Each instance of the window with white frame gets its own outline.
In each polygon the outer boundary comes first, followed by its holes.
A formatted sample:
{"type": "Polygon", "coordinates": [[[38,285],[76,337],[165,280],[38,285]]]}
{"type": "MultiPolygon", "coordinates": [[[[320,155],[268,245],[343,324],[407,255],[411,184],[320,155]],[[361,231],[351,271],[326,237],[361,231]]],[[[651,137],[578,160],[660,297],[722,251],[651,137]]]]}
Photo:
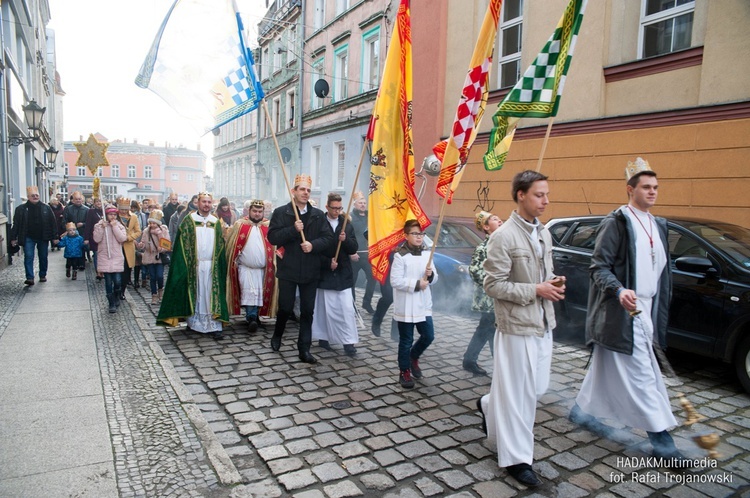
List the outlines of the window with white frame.
{"type": "Polygon", "coordinates": [[[268,46],[262,49],[262,58],[260,79],[263,80],[269,77],[271,73],[270,67],[272,62],[270,59],[269,50],[268,46]]]}
{"type": "Polygon", "coordinates": [[[136,178],[136,166],[134,165],[128,165],[127,176],[129,178],[136,178]]]}
{"type": "Polygon", "coordinates": [[[345,172],[345,156],[346,150],[345,141],[334,143],[334,158],[333,170],[335,175],[334,182],[334,188],[344,188],[345,172]]]}
{"type": "Polygon", "coordinates": [[[312,184],[313,188],[320,187],[321,151],[320,145],[311,147],[310,174],[312,180],[312,184]]]}
{"type": "Polygon", "coordinates": [[[315,0],[314,7],[314,29],[317,30],[321,29],[323,27],[325,20],[325,4],[326,0],[315,0]]]}
{"type": "Polygon", "coordinates": [[[194,181],[194,174],[187,174],[187,181],[190,182],[194,181]]]}
{"type": "Polygon", "coordinates": [[[86,174],[86,167],[84,166],[78,166],[77,169],[77,176],[85,176],[86,174]]]}
{"type": "Polygon", "coordinates": [[[271,74],[281,70],[282,66],[282,56],[283,48],[281,38],[277,38],[274,42],[273,47],[273,68],[271,74]]]}
{"type": "Polygon", "coordinates": [[[505,0],[503,3],[498,38],[499,42],[498,75],[498,88],[505,88],[514,86],[521,76],[521,60],[523,15],[523,0],[505,0]]]}
{"type": "Polygon", "coordinates": [[[144,178],[146,179],[150,179],[153,177],[153,173],[152,166],[150,165],[145,165],[144,168],[144,178]]]}
{"type": "Polygon", "coordinates": [[[322,107],[324,103],[322,98],[317,97],[314,91],[315,83],[324,76],[324,63],[325,61],[323,57],[321,57],[315,61],[312,66],[312,80],[310,88],[311,88],[311,109],[318,109],[322,107]]]}
{"type": "Polygon", "coordinates": [[[101,166],[100,165],[97,169],[97,176],[102,177],[103,175],[103,167],[101,166]]]}
{"type": "Polygon", "coordinates": [[[349,9],[349,4],[350,4],[349,0],[336,0],[336,14],[337,16],[343,13],[347,10],[349,9]]]}
{"type": "Polygon", "coordinates": [[[379,73],[380,59],[380,28],[379,26],[363,34],[362,53],[362,78],[361,91],[365,92],[378,88],[380,75],[379,73]]]}
{"type": "Polygon", "coordinates": [[[276,96],[273,100],[272,105],[272,114],[273,128],[276,133],[280,133],[282,129],[281,124],[281,107],[280,96],[276,96]]]}
{"type": "Polygon", "coordinates": [[[177,173],[172,173],[171,176],[171,180],[174,181],[179,181],[179,174],[177,173]]]}
{"type": "Polygon", "coordinates": [[[285,120],[286,124],[285,128],[288,129],[295,127],[295,117],[296,95],[296,91],[293,89],[286,92],[286,118],[285,120]]]}
{"type": "Polygon", "coordinates": [[[112,164],[111,167],[111,177],[116,178],[118,178],[120,175],[120,169],[119,165],[115,164],[112,164]]]}
{"type": "Polygon", "coordinates": [[[296,60],[297,42],[297,27],[293,25],[288,29],[287,34],[287,64],[289,64],[296,60]]]}
{"type": "Polygon", "coordinates": [[[142,187],[146,190],[152,190],[152,185],[145,185],[142,187]]]}
{"type": "Polygon", "coordinates": [[[348,98],[348,45],[344,45],[335,51],[334,66],[334,73],[333,78],[334,82],[333,101],[337,102],[348,98]]]}
{"type": "Polygon", "coordinates": [[[117,188],[116,186],[108,185],[102,185],[102,197],[106,199],[112,199],[116,197],[117,195],[117,188]]]}
{"type": "Polygon", "coordinates": [[[65,162],[67,163],[64,163],[64,175],[69,175],[69,163],[65,162]]]}
{"type": "Polygon", "coordinates": [[[695,0],[644,0],[641,20],[640,55],[644,58],[666,54],[685,49],[690,48],[692,39],[693,18],[695,7],[695,0]]]}

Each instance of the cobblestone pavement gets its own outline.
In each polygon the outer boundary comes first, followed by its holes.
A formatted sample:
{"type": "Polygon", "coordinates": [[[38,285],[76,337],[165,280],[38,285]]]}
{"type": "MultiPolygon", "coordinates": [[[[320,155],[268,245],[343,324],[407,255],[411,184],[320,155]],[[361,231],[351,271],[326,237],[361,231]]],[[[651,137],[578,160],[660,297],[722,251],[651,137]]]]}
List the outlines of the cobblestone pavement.
{"type": "MultiPolygon", "coordinates": [[[[515,496],[614,496],[625,497],[750,496],[750,397],[742,391],[729,366],[691,357],[673,357],[678,378],[666,380],[679,421],[685,419],[676,394],[684,392],[706,421],[673,431],[678,445],[689,457],[698,458],[705,454],[692,441],[692,435],[714,432],[720,436],[718,465],[676,474],[626,457],[647,457],[651,450],[644,432],[616,426],[606,439],[570,423],[566,418],[584,375],[588,352],[581,347],[555,344],[550,391],[539,401],[535,431],[535,467],[546,483],[532,492],[519,484],[496,465],[496,455],[486,445],[475,406],[476,398],[489,391],[490,377],[474,377],[460,368],[463,353],[476,324],[476,318],[439,314],[435,316],[436,339],[420,361],[425,375],[413,390],[403,390],[397,385],[396,346],[386,335],[376,339],[369,331],[369,315],[364,315],[366,331],[362,330],[356,358],[312,347],[319,363],[311,366],[297,361],[295,323],[288,324],[280,354],[269,348],[272,326],[249,335],[239,319],[225,332],[226,339],[219,342],[199,334],[155,326],[148,289],[129,290],[144,334],[153,334],[245,483],[230,490],[233,496],[292,496],[301,498],[363,496],[403,497],[444,496],[504,497],[515,496]]],[[[479,363],[491,370],[491,359],[485,348],[479,363]]]]}

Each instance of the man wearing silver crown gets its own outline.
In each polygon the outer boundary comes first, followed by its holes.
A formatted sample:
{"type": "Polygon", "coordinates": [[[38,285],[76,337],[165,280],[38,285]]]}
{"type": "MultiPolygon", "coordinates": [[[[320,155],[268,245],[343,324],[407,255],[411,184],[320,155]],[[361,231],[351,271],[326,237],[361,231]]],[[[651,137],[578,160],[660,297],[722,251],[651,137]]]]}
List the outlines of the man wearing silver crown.
{"type": "Polygon", "coordinates": [[[672,279],[669,259],[666,221],[649,214],[657,199],[658,183],[656,174],[643,159],[638,158],[626,168],[628,204],[612,212],[602,221],[598,231],[591,265],[586,334],[587,343],[593,346],[592,361],[570,416],[572,421],[593,428],[599,425],[594,417],[609,418],[631,427],[646,430],[653,447],[653,456],[668,459],[683,459],[667,429],[677,426],[654,349],[666,347],[666,335],[672,279]]]}

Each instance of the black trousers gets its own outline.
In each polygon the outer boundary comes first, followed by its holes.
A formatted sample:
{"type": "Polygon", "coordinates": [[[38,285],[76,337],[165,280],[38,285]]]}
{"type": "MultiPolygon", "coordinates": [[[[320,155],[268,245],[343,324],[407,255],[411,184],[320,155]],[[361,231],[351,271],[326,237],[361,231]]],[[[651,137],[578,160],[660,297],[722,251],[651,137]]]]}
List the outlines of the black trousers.
{"type": "MultiPolygon", "coordinates": [[[[360,257],[359,261],[351,261],[355,284],[360,270],[364,272],[366,279],[366,284],[365,293],[363,299],[363,305],[366,304],[371,305],[372,298],[377,281],[375,279],[372,274],[371,265],[367,257],[367,253],[359,253],[360,257]]],[[[355,288],[353,285],[352,290],[352,294],[356,299],[355,288]]]]}
{"type": "Polygon", "coordinates": [[[300,283],[279,279],[278,288],[279,292],[278,299],[278,310],[274,332],[274,336],[279,338],[283,335],[287,321],[292,312],[296,296],[296,290],[299,289],[300,307],[298,347],[299,352],[309,352],[312,340],[311,336],[312,332],[311,329],[316,298],[317,286],[318,282],[300,283]]]}

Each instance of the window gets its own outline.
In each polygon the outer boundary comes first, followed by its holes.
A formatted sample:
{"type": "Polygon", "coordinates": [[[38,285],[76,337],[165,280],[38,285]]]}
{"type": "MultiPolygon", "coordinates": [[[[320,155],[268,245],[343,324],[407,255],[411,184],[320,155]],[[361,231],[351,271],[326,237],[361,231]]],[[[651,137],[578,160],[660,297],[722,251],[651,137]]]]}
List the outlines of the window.
{"type": "Polygon", "coordinates": [[[118,178],[120,175],[120,170],[119,165],[115,164],[112,164],[111,167],[111,177],[116,178],[118,178]]]}
{"type": "Polygon", "coordinates": [[[190,182],[194,181],[194,175],[192,174],[187,174],[187,178],[186,178],[188,182],[190,182]]]}
{"type": "Polygon", "coordinates": [[[337,16],[343,13],[347,10],[349,9],[349,0],[336,0],[336,14],[337,16]]]}
{"type": "Polygon", "coordinates": [[[272,104],[272,114],[273,128],[276,134],[280,133],[282,129],[281,126],[281,109],[280,96],[276,96],[278,97],[274,97],[272,104]]]}
{"type": "Polygon", "coordinates": [[[499,82],[499,88],[505,88],[514,86],[519,79],[521,74],[522,27],[523,17],[523,0],[507,0],[503,2],[499,37],[499,68],[498,72],[499,82]]]}
{"type": "Polygon", "coordinates": [[[315,83],[324,76],[324,60],[321,56],[321,58],[315,61],[312,66],[312,82],[310,87],[312,91],[311,94],[311,109],[318,109],[322,107],[324,102],[322,98],[318,98],[314,91],[315,83]]]}
{"type": "Polygon", "coordinates": [[[334,83],[333,100],[337,102],[346,99],[348,96],[348,45],[345,45],[335,51],[334,73],[333,77],[334,83]]]}
{"type": "Polygon", "coordinates": [[[113,199],[117,197],[117,187],[115,186],[102,185],[102,196],[106,199],[113,199]]]}
{"type": "Polygon", "coordinates": [[[294,128],[295,124],[295,112],[296,98],[296,94],[295,90],[289,90],[286,95],[286,129],[294,128]]]}
{"type": "Polygon", "coordinates": [[[144,185],[143,189],[144,188],[146,190],[152,190],[152,186],[150,185],[144,185]]]}
{"type": "Polygon", "coordinates": [[[130,178],[135,178],[136,176],[136,169],[135,165],[128,165],[127,177],[130,178]]]}
{"type": "Polygon", "coordinates": [[[346,151],[345,142],[338,142],[334,144],[334,153],[335,151],[333,170],[335,174],[334,184],[334,188],[344,188],[345,166],[345,153],[346,151]]]}
{"type": "Polygon", "coordinates": [[[86,174],[86,167],[84,166],[78,166],[77,169],[77,176],[85,176],[86,174]]]}
{"type": "Polygon", "coordinates": [[[310,173],[312,180],[312,184],[313,188],[320,186],[320,177],[321,154],[321,150],[320,146],[315,146],[311,148],[311,169],[310,173]]]}
{"type": "Polygon", "coordinates": [[[317,30],[321,29],[323,27],[325,20],[325,0],[315,0],[314,9],[314,29],[317,30]]]}
{"type": "Polygon", "coordinates": [[[642,48],[640,52],[643,58],[655,56],[690,48],[692,39],[693,17],[695,6],[695,0],[644,0],[643,14],[641,21],[642,30],[641,35],[642,48]]]}
{"type": "Polygon", "coordinates": [[[150,165],[145,165],[144,168],[144,178],[146,179],[150,179],[153,177],[152,172],[152,166],[150,165]]]}
{"type": "Polygon", "coordinates": [[[378,88],[380,75],[379,73],[380,45],[380,26],[376,28],[363,35],[362,72],[362,84],[361,91],[365,92],[378,88]]]}
{"type": "Polygon", "coordinates": [[[97,176],[101,177],[99,178],[103,177],[103,167],[101,166],[100,165],[97,169],[97,176]]]}
{"type": "Polygon", "coordinates": [[[277,38],[273,44],[273,67],[270,73],[274,73],[281,70],[282,66],[282,56],[283,48],[282,43],[280,38],[277,38]]]}
{"type": "Polygon", "coordinates": [[[269,77],[271,73],[270,68],[271,62],[269,52],[269,48],[265,47],[262,51],[261,66],[261,70],[260,79],[263,80],[269,77]]]}
{"type": "Polygon", "coordinates": [[[177,173],[172,173],[171,176],[171,180],[174,181],[179,181],[179,174],[177,173]]]}
{"type": "Polygon", "coordinates": [[[549,229],[550,234],[554,242],[558,244],[561,242],[571,225],[571,221],[566,223],[557,223],[549,229]]]}
{"type": "Polygon", "coordinates": [[[596,234],[598,226],[598,222],[595,224],[581,224],[576,227],[570,238],[569,243],[570,246],[593,251],[596,240],[596,234]]]}
{"type": "Polygon", "coordinates": [[[64,165],[64,175],[69,175],[69,163],[65,162],[64,165]]]}
{"type": "Polygon", "coordinates": [[[287,64],[289,64],[296,60],[296,56],[297,46],[296,48],[297,40],[297,31],[296,26],[291,26],[288,31],[287,44],[287,64]]]}

